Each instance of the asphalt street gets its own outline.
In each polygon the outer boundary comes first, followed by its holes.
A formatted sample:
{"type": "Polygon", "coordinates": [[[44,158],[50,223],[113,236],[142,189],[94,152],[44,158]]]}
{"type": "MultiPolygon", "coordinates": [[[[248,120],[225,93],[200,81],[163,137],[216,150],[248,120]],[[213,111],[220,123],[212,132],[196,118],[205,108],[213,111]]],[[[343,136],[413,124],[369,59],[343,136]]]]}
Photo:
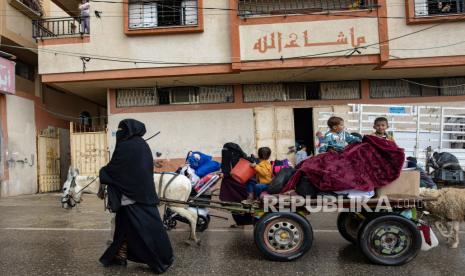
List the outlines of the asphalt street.
{"type": "MultiPolygon", "coordinates": [[[[369,263],[356,247],[345,241],[338,233],[336,227],[336,214],[318,213],[309,217],[314,229],[314,241],[311,250],[303,257],[293,262],[285,263],[267,261],[255,247],[251,227],[243,229],[229,229],[231,222],[221,219],[214,219],[208,230],[200,235],[202,242],[200,246],[185,244],[188,234],[186,225],[181,225],[176,229],[169,232],[177,260],[165,275],[359,275],[463,275],[465,270],[465,235],[461,232],[462,242],[457,249],[449,249],[442,238],[439,247],[427,252],[422,252],[411,262],[403,266],[395,267],[385,267],[369,263]]],[[[105,250],[107,241],[110,237],[110,217],[103,209],[103,203],[93,195],[85,195],[84,200],[78,209],[66,210],[60,207],[58,194],[37,195],[6,198],[0,200],[0,275],[151,275],[150,270],[144,265],[130,262],[127,267],[102,267],[97,260],[105,250]]],[[[230,217],[226,213],[215,214],[230,217]]]]}

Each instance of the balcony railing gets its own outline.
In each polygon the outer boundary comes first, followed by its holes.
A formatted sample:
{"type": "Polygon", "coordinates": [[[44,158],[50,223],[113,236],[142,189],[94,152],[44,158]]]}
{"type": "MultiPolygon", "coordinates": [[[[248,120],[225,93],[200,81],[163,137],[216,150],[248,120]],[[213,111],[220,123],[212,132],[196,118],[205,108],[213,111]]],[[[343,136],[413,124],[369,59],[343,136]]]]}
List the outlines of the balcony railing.
{"type": "Polygon", "coordinates": [[[444,15],[442,16],[457,14],[461,14],[465,13],[465,0],[414,0],[415,10],[415,16],[419,17],[426,16],[439,16],[444,15]]]}
{"type": "Polygon", "coordinates": [[[50,18],[35,20],[33,20],[33,38],[37,39],[48,38],[68,37],[70,36],[81,35],[81,36],[89,33],[89,29],[84,29],[85,24],[86,20],[89,20],[89,17],[63,17],[59,18],[50,18]]]}
{"type": "Polygon", "coordinates": [[[294,14],[304,14],[322,12],[343,10],[370,9],[377,8],[377,4],[376,0],[239,0],[238,15],[244,17],[258,15],[271,15],[294,14]]]}

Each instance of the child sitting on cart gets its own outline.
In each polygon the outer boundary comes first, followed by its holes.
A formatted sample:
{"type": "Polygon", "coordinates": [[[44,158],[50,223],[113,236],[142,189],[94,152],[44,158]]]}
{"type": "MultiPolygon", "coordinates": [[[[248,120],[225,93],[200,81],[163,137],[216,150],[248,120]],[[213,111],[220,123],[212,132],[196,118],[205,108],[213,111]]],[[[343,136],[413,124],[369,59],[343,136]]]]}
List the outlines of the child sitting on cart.
{"type": "Polygon", "coordinates": [[[352,143],[361,142],[361,139],[349,133],[344,130],[344,121],[342,118],[333,116],[328,119],[327,124],[330,130],[325,134],[320,146],[319,152],[322,153],[329,151],[342,151],[347,145],[352,143]]]}
{"type": "Polygon", "coordinates": [[[253,163],[249,165],[255,169],[256,175],[256,179],[258,183],[253,182],[255,181],[250,181],[246,184],[246,188],[248,193],[248,198],[243,202],[250,204],[254,202],[254,196],[259,199],[260,194],[268,189],[268,187],[272,180],[272,166],[269,160],[271,153],[271,149],[267,147],[262,147],[258,149],[259,164],[253,163]]]}

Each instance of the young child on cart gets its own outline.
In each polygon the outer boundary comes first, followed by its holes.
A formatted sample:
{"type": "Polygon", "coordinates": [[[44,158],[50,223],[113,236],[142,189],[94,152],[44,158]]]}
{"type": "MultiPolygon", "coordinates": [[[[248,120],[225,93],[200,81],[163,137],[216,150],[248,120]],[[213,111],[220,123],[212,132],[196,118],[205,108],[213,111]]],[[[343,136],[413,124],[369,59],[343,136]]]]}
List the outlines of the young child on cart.
{"type": "Polygon", "coordinates": [[[262,147],[258,149],[259,164],[251,163],[250,166],[255,169],[257,183],[250,181],[247,183],[246,187],[248,194],[248,198],[243,202],[250,204],[254,202],[254,196],[259,199],[260,194],[268,189],[268,187],[272,180],[272,166],[269,160],[271,153],[271,149],[267,147],[262,147]]]}
{"type": "Polygon", "coordinates": [[[375,131],[372,135],[392,141],[394,141],[394,140],[393,136],[387,133],[387,129],[389,128],[389,124],[387,118],[383,117],[379,117],[375,119],[373,129],[374,127],[375,131]]]}
{"type": "Polygon", "coordinates": [[[343,118],[333,116],[328,119],[327,123],[329,130],[324,136],[320,145],[319,152],[322,153],[329,151],[342,151],[347,145],[352,143],[361,142],[360,138],[349,133],[345,131],[344,122],[343,118]]]}

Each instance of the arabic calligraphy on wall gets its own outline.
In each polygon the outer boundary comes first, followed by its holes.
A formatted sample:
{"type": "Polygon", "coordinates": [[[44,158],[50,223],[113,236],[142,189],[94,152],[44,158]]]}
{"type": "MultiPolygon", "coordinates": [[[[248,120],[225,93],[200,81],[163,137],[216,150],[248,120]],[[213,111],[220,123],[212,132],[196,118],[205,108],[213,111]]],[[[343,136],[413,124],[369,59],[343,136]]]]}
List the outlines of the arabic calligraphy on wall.
{"type": "Polygon", "coordinates": [[[334,56],[345,55],[352,49],[356,48],[360,50],[361,54],[378,54],[380,50],[375,47],[365,47],[379,42],[376,21],[376,19],[369,19],[320,21],[278,24],[258,25],[251,25],[241,26],[241,56],[242,60],[252,60],[275,59],[294,57],[325,53],[335,51],[341,51],[334,53],[329,53],[322,56],[334,56]]]}
{"type": "Polygon", "coordinates": [[[15,63],[6,59],[0,57],[0,93],[4,93],[13,94],[15,93],[15,63]]]}
{"type": "Polygon", "coordinates": [[[288,35],[287,43],[285,37],[283,40],[283,33],[279,32],[274,32],[258,39],[253,48],[253,49],[258,51],[260,53],[265,53],[271,49],[275,49],[279,52],[286,48],[293,48],[308,47],[323,46],[344,45],[351,45],[352,48],[357,48],[366,44],[366,40],[365,36],[361,36],[355,37],[355,29],[353,26],[350,30],[350,44],[348,39],[342,30],[340,31],[337,37],[334,41],[322,42],[311,42],[311,35],[308,30],[304,31],[300,37],[298,33],[292,33],[288,35]]]}

